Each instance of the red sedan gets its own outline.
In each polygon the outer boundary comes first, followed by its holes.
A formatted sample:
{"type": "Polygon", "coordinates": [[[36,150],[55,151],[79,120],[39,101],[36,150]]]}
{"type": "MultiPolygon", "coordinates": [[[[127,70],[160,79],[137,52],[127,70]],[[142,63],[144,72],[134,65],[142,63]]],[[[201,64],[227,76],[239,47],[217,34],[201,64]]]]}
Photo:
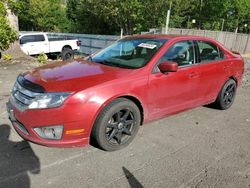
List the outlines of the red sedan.
{"type": "Polygon", "coordinates": [[[233,103],[237,88],[241,82],[244,70],[244,63],[241,56],[231,52],[214,40],[202,37],[157,35],[141,35],[127,37],[118,41],[100,52],[83,60],[74,60],[70,62],[61,62],[47,65],[19,75],[13,89],[7,106],[12,124],[22,138],[42,145],[62,147],[88,145],[91,137],[99,144],[100,148],[110,151],[121,149],[129,144],[136,135],[140,126],[146,122],[188,109],[208,104],[214,103],[222,110],[228,109],[233,103]]]}

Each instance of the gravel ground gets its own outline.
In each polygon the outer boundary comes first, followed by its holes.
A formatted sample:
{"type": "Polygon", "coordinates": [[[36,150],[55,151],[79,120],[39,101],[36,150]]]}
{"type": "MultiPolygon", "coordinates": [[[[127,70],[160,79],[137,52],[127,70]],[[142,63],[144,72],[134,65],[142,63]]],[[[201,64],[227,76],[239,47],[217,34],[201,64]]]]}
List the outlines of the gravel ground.
{"type": "Polygon", "coordinates": [[[105,152],[93,147],[63,149],[49,148],[25,142],[20,138],[10,125],[5,110],[5,104],[17,74],[38,65],[21,62],[12,64],[0,63],[0,187],[17,187],[21,188],[36,187],[130,187],[177,187],[181,188],[188,187],[211,187],[226,188],[231,187],[250,188],[250,89],[250,62],[248,62],[243,85],[239,88],[234,105],[228,111],[221,111],[205,107],[198,108],[147,124],[142,126],[135,140],[125,149],[115,152],[105,152]]]}

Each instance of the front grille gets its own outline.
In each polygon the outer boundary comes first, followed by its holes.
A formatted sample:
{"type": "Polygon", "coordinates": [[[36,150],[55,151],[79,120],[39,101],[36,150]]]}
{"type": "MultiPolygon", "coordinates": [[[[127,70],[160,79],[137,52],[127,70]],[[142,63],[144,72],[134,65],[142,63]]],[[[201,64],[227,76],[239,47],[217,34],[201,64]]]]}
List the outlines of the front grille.
{"type": "Polygon", "coordinates": [[[40,94],[36,93],[35,93],[31,91],[26,89],[19,84],[17,80],[16,82],[11,93],[10,101],[15,107],[21,111],[23,111],[28,108],[28,107],[32,102],[33,99],[38,95],[40,94]]]}

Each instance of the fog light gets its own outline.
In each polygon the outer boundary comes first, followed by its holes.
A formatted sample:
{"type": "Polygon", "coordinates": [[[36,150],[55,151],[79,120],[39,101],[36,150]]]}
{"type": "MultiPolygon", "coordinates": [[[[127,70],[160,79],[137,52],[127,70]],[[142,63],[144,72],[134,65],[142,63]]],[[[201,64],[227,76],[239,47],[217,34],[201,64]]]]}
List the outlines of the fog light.
{"type": "Polygon", "coordinates": [[[34,128],[35,132],[41,137],[45,139],[60,140],[62,136],[63,130],[63,126],[59,125],[61,126],[56,126],[42,127],[34,128]]]}

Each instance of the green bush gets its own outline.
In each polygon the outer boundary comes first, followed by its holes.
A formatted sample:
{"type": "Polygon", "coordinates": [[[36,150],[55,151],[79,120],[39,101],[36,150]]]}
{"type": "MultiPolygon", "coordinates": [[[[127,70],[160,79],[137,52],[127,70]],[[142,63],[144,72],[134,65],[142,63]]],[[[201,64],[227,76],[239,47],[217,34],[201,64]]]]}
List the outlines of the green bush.
{"type": "Polygon", "coordinates": [[[3,57],[3,59],[8,61],[12,59],[12,56],[9,54],[4,54],[3,57]]]}
{"type": "Polygon", "coordinates": [[[5,50],[9,48],[10,44],[16,40],[17,38],[17,34],[10,26],[6,18],[6,9],[2,1],[0,1],[0,50],[5,50]]]}
{"type": "Polygon", "coordinates": [[[46,62],[48,59],[47,55],[44,53],[40,54],[39,55],[37,58],[38,62],[42,64],[46,63],[46,62]]]}

